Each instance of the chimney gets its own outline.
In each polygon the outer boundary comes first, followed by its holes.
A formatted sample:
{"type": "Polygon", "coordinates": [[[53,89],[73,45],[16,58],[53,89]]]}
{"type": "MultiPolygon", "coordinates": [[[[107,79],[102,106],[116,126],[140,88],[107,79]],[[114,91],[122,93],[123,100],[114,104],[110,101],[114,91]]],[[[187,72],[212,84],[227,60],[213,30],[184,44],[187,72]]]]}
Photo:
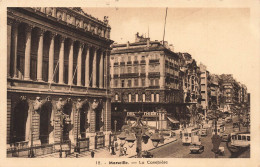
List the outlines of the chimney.
{"type": "Polygon", "coordinates": [[[171,43],[169,46],[169,47],[172,52],[174,52],[174,47],[171,43]]]}

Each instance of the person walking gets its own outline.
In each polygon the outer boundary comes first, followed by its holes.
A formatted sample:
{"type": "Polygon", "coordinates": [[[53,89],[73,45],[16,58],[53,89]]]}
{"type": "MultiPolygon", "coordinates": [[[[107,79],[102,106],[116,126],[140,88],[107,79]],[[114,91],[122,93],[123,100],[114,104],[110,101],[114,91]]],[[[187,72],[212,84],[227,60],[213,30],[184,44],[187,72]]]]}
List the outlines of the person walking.
{"type": "Polygon", "coordinates": [[[118,151],[118,144],[119,143],[115,142],[115,150],[118,151]]]}
{"type": "Polygon", "coordinates": [[[92,149],[91,153],[91,157],[94,158],[95,153],[94,152],[92,149]]]}
{"type": "Polygon", "coordinates": [[[124,156],[128,155],[127,154],[127,147],[124,147],[123,152],[124,152],[124,156]]]}

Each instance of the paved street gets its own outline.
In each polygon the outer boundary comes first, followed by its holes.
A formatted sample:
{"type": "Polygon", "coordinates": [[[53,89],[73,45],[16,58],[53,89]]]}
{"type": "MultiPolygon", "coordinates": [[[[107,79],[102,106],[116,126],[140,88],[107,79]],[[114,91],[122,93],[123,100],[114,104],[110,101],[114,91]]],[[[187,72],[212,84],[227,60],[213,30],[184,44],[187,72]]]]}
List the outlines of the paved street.
{"type": "MultiPolygon", "coordinates": [[[[215,155],[211,150],[213,147],[211,139],[212,136],[210,132],[211,132],[211,128],[209,129],[208,130],[208,134],[206,137],[202,137],[201,140],[202,145],[204,145],[204,152],[203,152],[199,154],[190,154],[189,146],[182,145],[181,139],[178,139],[178,141],[162,147],[151,151],[155,158],[213,158],[216,156],[215,155]]],[[[223,142],[219,145],[225,148],[225,155],[221,156],[218,157],[221,158],[249,158],[250,156],[250,152],[249,150],[245,150],[244,152],[233,154],[229,151],[226,145],[228,143],[224,142],[223,142]]],[[[226,131],[224,132],[231,133],[232,131],[232,123],[230,123],[226,125],[226,131]]],[[[242,131],[243,130],[247,129],[246,128],[241,126],[242,131]]]]}

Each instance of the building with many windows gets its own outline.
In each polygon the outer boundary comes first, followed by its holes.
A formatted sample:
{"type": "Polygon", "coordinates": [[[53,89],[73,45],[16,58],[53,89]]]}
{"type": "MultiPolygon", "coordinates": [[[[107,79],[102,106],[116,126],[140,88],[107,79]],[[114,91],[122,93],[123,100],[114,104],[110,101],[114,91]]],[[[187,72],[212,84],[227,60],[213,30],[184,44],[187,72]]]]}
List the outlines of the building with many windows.
{"type": "Polygon", "coordinates": [[[158,41],[150,41],[150,38],[145,38],[137,33],[136,36],[135,42],[131,43],[127,42],[126,44],[113,44],[110,59],[110,67],[112,95],[112,111],[113,115],[112,120],[114,119],[121,120],[118,122],[118,129],[124,124],[124,118],[126,118],[129,112],[136,112],[141,111],[158,113],[150,117],[149,115],[147,119],[153,120],[157,119],[160,123],[155,126],[160,129],[167,129],[167,116],[171,115],[173,116],[179,112],[179,105],[183,102],[179,74],[179,56],[171,50],[171,46],[167,46],[167,42],[162,43],[158,41]]]}
{"type": "Polygon", "coordinates": [[[94,149],[108,144],[108,137],[111,130],[111,101],[109,89],[109,68],[110,45],[114,42],[110,40],[110,27],[107,20],[101,21],[87,14],[80,8],[56,8],[49,7],[39,8],[7,8],[7,19],[8,23],[7,30],[8,53],[7,94],[7,145],[12,146],[25,147],[37,145],[47,145],[51,147],[61,142],[69,142],[72,150],[79,138],[83,142],[87,149],[94,149]]]}

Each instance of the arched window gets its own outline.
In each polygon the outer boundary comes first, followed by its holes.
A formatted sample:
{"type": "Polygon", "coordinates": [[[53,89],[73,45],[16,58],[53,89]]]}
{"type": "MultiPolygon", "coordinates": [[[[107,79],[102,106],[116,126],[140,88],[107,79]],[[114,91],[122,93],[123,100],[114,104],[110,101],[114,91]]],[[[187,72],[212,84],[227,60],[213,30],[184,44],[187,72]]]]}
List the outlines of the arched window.
{"type": "Polygon", "coordinates": [[[118,101],[118,94],[115,94],[115,101],[118,101]]]}
{"type": "Polygon", "coordinates": [[[135,94],[135,102],[138,102],[139,101],[139,97],[138,94],[135,94]]]}
{"type": "Polygon", "coordinates": [[[152,92],[151,97],[151,102],[154,102],[154,94],[152,92]]]}
{"type": "Polygon", "coordinates": [[[146,100],[145,93],[143,93],[142,96],[142,101],[145,102],[146,100]]]}

